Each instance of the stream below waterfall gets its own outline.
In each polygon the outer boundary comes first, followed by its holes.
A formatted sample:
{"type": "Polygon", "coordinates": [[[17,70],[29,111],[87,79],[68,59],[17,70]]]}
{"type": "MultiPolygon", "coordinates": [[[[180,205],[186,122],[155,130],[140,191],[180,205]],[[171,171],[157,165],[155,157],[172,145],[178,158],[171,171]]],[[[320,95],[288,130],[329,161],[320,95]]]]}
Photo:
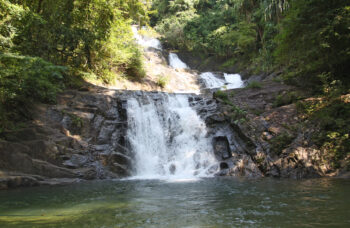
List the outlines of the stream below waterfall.
{"type": "Polygon", "coordinates": [[[211,178],[206,179],[187,181],[136,180],[102,181],[85,182],[63,187],[38,187],[0,192],[0,228],[17,227],[25,228],[34,227],[90,228],[139,227],[349,227],[350,223],[349,209],[350,201],[348,194],[350,190],[350,180],[330,179],[296,180],[280,180],[267,178],[258,180],[223,178],[211,178]]]}

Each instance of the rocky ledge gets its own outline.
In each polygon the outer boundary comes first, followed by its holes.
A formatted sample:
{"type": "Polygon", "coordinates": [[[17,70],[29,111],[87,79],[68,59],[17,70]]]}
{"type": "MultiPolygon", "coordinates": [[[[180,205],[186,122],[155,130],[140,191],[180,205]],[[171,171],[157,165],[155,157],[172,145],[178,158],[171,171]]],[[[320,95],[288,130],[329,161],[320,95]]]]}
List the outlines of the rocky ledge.
{"type": "Polygon", "coordinates": [[[299,179],[329,176],[348,176],[346,170],[333,168],[326,156],[327,152],[318,149],[312,139],[313,134],[319,130],[312,122],[300,118],[296,104],[291,102],[290,96],[307,97],[306,92],[271,80],[274,76],[265,80],[261,81],[261,76],[254,77],[260,81],[256,86],[216,93],[217,110],[206,117],[207,126],[216,131],[217,137],[214,146],[214,150],[220,162],[220,175],[257,177],[264,176],[299,179]],[[223,126],[230,130],[222,131],[223,126]]]}
{"type": "Polygon", "coordinates": [[[26,124],[25,128],[2,133],[0,143],[0,189],[4,189],[21,186],[49,185],[64,184],[84,180],[114,178],[124,177],[130,173],[132,156],[126,145],[125,135],[127,126],[125,101],[122,96],[116,96],[114,91],[101,88],[90,87],[87,91],[67,91],[59,96],[57,105],[35,105],[32,115],[34,120],[26,124]]]}

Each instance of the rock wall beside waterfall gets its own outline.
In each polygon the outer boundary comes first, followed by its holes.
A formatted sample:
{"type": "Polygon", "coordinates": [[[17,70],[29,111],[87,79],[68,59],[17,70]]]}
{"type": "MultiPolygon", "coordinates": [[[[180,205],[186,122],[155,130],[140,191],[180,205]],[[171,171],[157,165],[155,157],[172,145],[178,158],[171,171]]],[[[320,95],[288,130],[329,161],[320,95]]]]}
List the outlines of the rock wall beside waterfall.
{"type": "MultiPolygon", "coordinates": [[[[287,96],[290,92],[303,94],[306,91],[297,91],[296,88],[278,83],[269,79],[261,82],[261,88],[248,88],[225,91],[226,96],[222,96],[217,98],[218,105],[216,111],[206,119],[208,126],[228,126],[235,131],[236,139],[228,139],[229,144],[237,146],[231,150],[232,158],[228,159],[224,158],[221,160],[227,164],[222,164],[223,170],[220,175],[240,175],[240,170],[247,176],[251,175],[256,176],[257,168],[263,176],[290,178],[298,179],[303,178],[310,178],[326,176],[335,176],[342,173],[332,167],[330,162],[327,158],[327,152],[319,150],[312,140],[312,136],[318,129],[311,122],[305,121],[300,118],[295,104],[276,105],[276,97],[283,95],[287,96]]],[[[219,148],[223,148],[223,139],[218,137],[219,148]]],[[[224,153],[220,153],[226,156],[226,150],[218,149],[224,153]]]]}
{"type": "Polygon", "coordinates": [[[117,96],[115,91],[94,87],[89,91],[67,91],[59,96],[57,105],[38,105],[33,112],[34,119],[26,128],[10,132],[3,132],[0,144],[0,188],[46,184],[57,184],[77,181],[81,179],[115,178],[130,175],[132,156],[127,147],[127,141],[125,137],[127,128],[126,101],[123,96],[117,96]]]}

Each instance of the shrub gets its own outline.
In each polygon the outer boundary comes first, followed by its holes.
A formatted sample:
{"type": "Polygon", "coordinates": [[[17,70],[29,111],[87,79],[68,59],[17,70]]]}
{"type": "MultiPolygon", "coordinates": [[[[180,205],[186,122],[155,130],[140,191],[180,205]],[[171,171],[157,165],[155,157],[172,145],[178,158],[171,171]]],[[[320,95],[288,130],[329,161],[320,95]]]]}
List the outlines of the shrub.
{"type": "Polygon", "coordinates": [[[28,57],[12,54],[0,54],[0,117],[1,126],[6,129],[11,125],[10,121],[16,121],[23,117],[28,117],[28,113],[26,109],[30,104],[32,102],[38,101],[46,103],[54,103],[56,99],[56,95],[63,87],[64,75],[66,71],[65,67],[56,66],[39,58],[28,57]]]}
{"type": "Polygon", "coordinates": [[[235,125],[236,124],[240,122],[242,123],[243,122],[247,121],[247,112],[239,107],[232,104],[231,105],[231,119],[234,120],[235,125]]]}
{"type": "Polygon", "coordinates": [[[273,104],[273,107],[278,107],[294,103],[295,102],[300,99],[301,99],[301,96],[296,92],[290,92],[282,94],[281,94],[277,96],[273,104]]]}
{"type": "Polygon", "coordinates": [[[249,84],[245,87],[248,88],[258,89],[262,88],[262,84],[260,82],[256,81],[253,81],[249,82],[249,84]]]}
{"type": "Polygon", "coordinates": [[[214,98],[218,98],[224,100],[224,101],[228,100],[228,94],[226,92],[219,90],[217,91],[213,94],[214,98]]]}
{"type": "Polygon", "coordinates": [[[162,88],[164,88],[168,82],[169,80],[169,78],[167,76],[163,75],[158,75],[157,80],[157,85],[161,87],[162,88]]]}
{"type": "Polygon", "coordinates": [[[276,136],[270,140],[271,147],[271,151],[277,155],[279,155],[282,153],[283,149],[287,148],[287,146],[291,144],[295,137],[285,132],[276,136]]]}
{"type": "Polygon", "coordinates": [[[0,54],[0,69],[1,79],[0,90],[1,88],[0,97],[3,104],[12,101],[17,100],[21,97],[31,100],[35,100],[48,103],[54,103],[56,94],[63,88],[63,85],[64,74],[67,68],[54,65],[39,58],[29,57],[12,54],[0,54]]]}

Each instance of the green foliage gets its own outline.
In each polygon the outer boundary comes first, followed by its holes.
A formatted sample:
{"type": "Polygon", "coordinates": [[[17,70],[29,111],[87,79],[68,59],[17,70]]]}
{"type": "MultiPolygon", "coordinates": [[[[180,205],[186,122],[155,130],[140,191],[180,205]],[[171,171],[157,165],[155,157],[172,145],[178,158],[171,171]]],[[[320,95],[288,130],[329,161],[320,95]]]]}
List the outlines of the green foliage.
{"type": "Polygon", "coordinates": [[[105,83],[113,83],[115,78],[121,75],[138,79],[144,77],[143,56],[142,52],[133,39],[131,24],[136,23],[143,25],[148,22],[148,10],[150,2],[138,0],[129,1],[125,0],[62,0],[58,1],[50,0],[0,0],[0,113],[1,129],[8,128],[14,124],[10,122],[28,118],[28,108],[30,103],[37,101],[48,103],[55,102],[56,94],[65,86],[80,88],[83,84],[83,79],[101,80],[105,83]]]}
{"type": "Polygon", "coordinates": [[[28,98],[43,102],[54,102],[57,91],[58,93],[63,87],[63,76],[66,69],[65,67],[56,66],[39,58],[28,57],[10,54],[0,54],[0,63],[1,87],[0,97],[1,103],[5,103],[23,98],[28,98]]]}
{"type": "Polygon", "coordinates": [[[242,123],[247,121],[247,112],[239,107],[233,104],[231,104],[231,118],[234,122],[235,124],[242,123]]]}
{"type": "Polygon", "coordinates": [[[262,88],[262,84],[260,82],[256,81],[252,81],[244,88],[249,88],[258,89],[262,88]]]}
{"type": "Polygon", "coordinates": [[[65,67],[56,66],[39,58],[30,57],[11,54],[0,54],[0,120],[2,128],[8,128],[12,124],[11,121],[19,120],[21,115],[24,116],[28,116],[26,109],[32,102],[37,101],[48,103],[53,103],[56,99],[56,95],[64,86],[63,82],[66,70],[65,67]]]}
{"type": "Polygon", "coordinates": [[[168,77],[164,75],[158,75],[157,80],[157,85],[161,87],[162,88],[164,88],[168,82],[169,81],[169,77],[168,77]]]}
{"type": "Polygon", "coordinates": [[[297,101],[301,99],[301,97],[297,92],[293,91],[292,92],[288,92],[278,95],[275,100],[273,104],[273,107],[278,107],[291,104],[296,102],[297,101]]]}
{"type": "Polygon", "coordinates": [[[314,143],[320,148],[325,151],[328,160],[332,162],[334,168],[340,168],[340,161],[349,155],[350,141],[349,133],[350,131],[350,96],[349,95],[334,98],[322,99],[317,99],[309,101],[299,101],[298,103],[299,110],[307,116],[304,118],[309,118],[320,130],[314,134],[313,139],[314,143]]]}
{"type": "Polygon", "coordinates": [[[25,0],[19,1],[0,1],[0,12],[0,51],[18,52],[23,55],[38,56],[57,65],[63,65],[85,71],[91,71],[107,83],[111,82],[111,75],[105,72],[115,72],[139,78],[143,76],[142,55],[134,41],[130,26],[133,20],[144,24],[148,19],[147,4],[145,5],[139,1],[78,0],[74,1],[67,0],[57,1],[50,0],[46,1],[29,1],[25,0]]]}
{"type": "Polygon", "coordinates": [[[213,95],[215,97],[213,98],[218,98],[224,100],[224,101],[228,100],[228,94],[225,92],[221,90],[216,91],[213,95]]]}
{"type": "Polygon", "coordinates": [[[279,63],[288,68],[288,74],[284,74],[286,78],[304,86],[308,86],[318,92],[323,92],[323,86],[336,82],[344,89],[349,88],[350,82],[348,75],[350,58],[350,35],[349,31],[350,23],[350,5],[348,1],[334,0],[336,1],[318,0],[312,0],[308,1],[302,0],[296,0],[291,2],[291,6],[281,24],[281,33],[275,38],[278,45],[275,54],[279,63]]]}
{"type": "Polygon", "coordinates": [[[271,51],[274,46],[271,38],[277,33],[275,22],[270,20],[271,16],[266,16],[266,14],[278,14],[278,18],[282,16],[279,10],[283,4],[283,12],[286,8],[286,1],[259,1],[237,0],[209,1],[198,0],[194,1],[178,1],[156,0],[153,5],[154,9],[158,10],[158,15],[152,18],[158,32],[162,34],[171,47],[186,50],[199,52],[206,56],[216,56],[230,60],[225,63],[227,67],[237,64],[242,67],[253,66],[262,70],[270,69],[273,61],[273,57],[271,51]]]}
{"type": "Polygon", "coordinates": [[[277,155],[281,155],[282,151],[286,148],[291,144],[295,137],[294,136],[289,134],[285,132],[273,137],[270,141],[271,147],[271,151],[277,155]]]}

